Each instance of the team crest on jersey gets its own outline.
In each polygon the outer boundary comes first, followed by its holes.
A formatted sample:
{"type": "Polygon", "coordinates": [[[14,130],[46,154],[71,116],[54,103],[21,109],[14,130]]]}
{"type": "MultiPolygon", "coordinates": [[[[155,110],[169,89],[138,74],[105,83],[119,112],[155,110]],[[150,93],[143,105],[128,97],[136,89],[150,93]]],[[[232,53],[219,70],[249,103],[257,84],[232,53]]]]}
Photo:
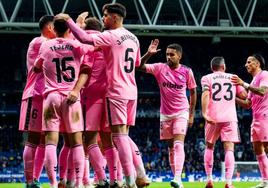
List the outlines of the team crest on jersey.
{"type": "Polygon", "coordinates": [[[183,77],[185,76],[179,75],[179,80],[185,82],[187,80],[183,77]]]}

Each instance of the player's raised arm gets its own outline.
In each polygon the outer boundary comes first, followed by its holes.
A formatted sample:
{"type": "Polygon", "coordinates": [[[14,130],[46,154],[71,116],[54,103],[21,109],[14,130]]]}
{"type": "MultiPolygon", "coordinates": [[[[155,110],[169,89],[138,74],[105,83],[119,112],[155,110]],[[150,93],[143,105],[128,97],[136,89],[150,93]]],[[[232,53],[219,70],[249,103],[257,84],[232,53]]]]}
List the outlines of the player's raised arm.
{"type": "Polygon", "coordinates": [[[150,46],[149,46],[147,51],[146,54],[143,55],[141,59],[141,63],[139,67],[136,69],[140,71],[146,72],[146,68],[145,65],[151,56],[155,54],[162,49],[157,49],[158,47],[159,41],[158,39],[154,39],[153,41],[152,39],[150,46]]]}
{"type": "Polygon", "coordinates": [[[57,15],[56,14],[55,19],[62,19],[66,20],[66,22],[69,28],[72,32],[76,39],[77,39],[81,42],[87,44],[93,45],[93,40],[91,36],[89,35],[81,28],[74,22],[68,14],[61,13],[57,15]]]}

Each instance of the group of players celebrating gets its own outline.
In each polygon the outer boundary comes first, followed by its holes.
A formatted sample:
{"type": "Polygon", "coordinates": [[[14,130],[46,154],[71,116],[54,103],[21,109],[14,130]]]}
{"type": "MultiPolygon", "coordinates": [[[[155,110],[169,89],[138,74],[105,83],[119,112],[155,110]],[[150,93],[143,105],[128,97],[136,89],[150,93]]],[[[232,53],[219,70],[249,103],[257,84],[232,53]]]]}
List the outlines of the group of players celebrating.
{"type": "MultiPolygon", "coordinates": [[[[118,3],[104,4],[103,10],[103,18],[104,32],[101,22],[95,18],[89,17],[87,12],[80,14],[75,23],[68,14],[61,13],[55,16],[43,16],[39,22],[41,36],[33,39],[30,44],[27,53],[27,80],[22,99],[19,129],[28,133],[23,154],[24,170],[27,188],[37,188],[42,187],[38,181],[44,164],[51,187],[88,188],[93,186],[89,179],[89,161],[96,175],[96,188],[116,188],[120,187],[137,188],[149,186],[150,182],[146,175],[141,155],[137,146],[132,139],[128,136],[129,130],[135,123],[137,100],[137,88],[135,78],[135,70],[153,74],[159,85],[161,97],[160,118],[160,139],[168,141],[169,162],[175,178],[169,183],[172,187],[183,188],[181,177],[185,158],[184,147],[184,141],[187,129],[193,125],[197,95],[194,74],[190,68],[181,64],[182,53],[182,47],[176,43],[168,45],[166,49],[166,63],[146,64],[150,57],[159,52],[157,39],[152,40],[145,55],[141,57],[139,40],[136,36],[123,27],[123,21],[126,15],[126,10],[124,6],[118,3]],[[57,147],[60,132],[64,138],[64,144],[57,158],[57,147]],[[109,182],[105,172],[106,163],[109,171],[109,182]],[[187,88],[190,92],[189,103],[186,93],[187,88]],[[57,179],[57,166],[59,166],[59,183],[57,179]]],[[[225,153],[226,181],[225,188],[233,188],[232,177],[234,170],[234,143],[240,142],[236,111],[236,102],[242,106],[253,109],[253,120],[251,128],[251,137],[263,181],[256,188],[268,188],[268,161],[265,151],[268,135],[268,129],[265,125],[268,121],[268,97],[267,93],[268,79],[268,72],[264,70],[265,62],[261,55],[255,54],[249,56],[245,65],[248,71],[253,77],[251,84],[246,83],[237,76],[225,72],[225,62],[223,57],[214,57],[211,61],[211,69],[213,73],[203,76],[201,80],[202,90],[202,115],[206,121],[205,130],[206,149],[204,156],[204,163],[207,176],[207,183],[206,188],[213,188],[212,172],[213,164],[213,149],[216,141],[220,136],[224,146],[225,153]]]]}

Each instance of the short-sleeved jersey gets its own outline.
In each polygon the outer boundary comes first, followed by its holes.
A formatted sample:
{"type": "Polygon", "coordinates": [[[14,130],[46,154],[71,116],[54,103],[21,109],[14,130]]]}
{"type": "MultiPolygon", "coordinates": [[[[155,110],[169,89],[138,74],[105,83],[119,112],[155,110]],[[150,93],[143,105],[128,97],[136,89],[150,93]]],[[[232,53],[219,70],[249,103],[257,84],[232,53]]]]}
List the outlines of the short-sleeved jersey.
{"type": "Polygon", "coordinates": [[[184,110],[189,110],[189,103],[186,94],[186,89],[192,89],[196,88],[196,84],[192,70],[188,67],[184,65],[180,65],[177,69],[170,69],[167,63],[155,63],[153,64],[146,64],[146,72],[154,75],[158,83],[160,90],[161,98],[161,102],[160,113],[164,115],[175,115],[184,110]]]}
{"type": "Polygon", "coordinates": [[[233,74],[217,71],[210,74],[206,75],[201,78],[202,91],[208,90],[210,94],[209,102],[208,106],[207,111],[208,116],[215,120],[218,123],[229,122],[233,121],[238,122],[237,117],[235,101],[236,95],[244,90],[244,88],[240,86],[236,86],[231,82],[231,78],[233,74]]]}
{"type": "Polygon", "coordinates": [[[107,91],[106,96],[113,98],[133,100],[137,98],[137,88],[135,78],[135,66],[140,66],[140,47],[139,42],[136,36],[124,28],[123,27],[117,29],[105,31],[99,34],[94,34],[92,35],[94,46],[102,48],[105,59],[106,64],[107,82],[107,91]]]}
{"type": "MultiPolygon", "coordinates": [[[[253,119],[267,119],[268,115],[268,93],[267,93],[263,96],[258,95],[253,93],[254,92],[249,91],[248,97],[251,101],[252,105],[253,119]]],[[[268,87],[268,71],[261,71],[255,76],[254,77],[250,85],[251,85],[254,87],[260,87],[264,86],[268,87]]]]}
{"type": "Polygon", "coordinates": [[[47,40],[45,37],[42,36],[34,38],[30,43],[27,52],[26,62],[27,68],[27,79],[25,87],[23,93],[22,98],[23,100],[29,98],[29,97],[38,96],[42,95],[44,88],[44,77],[43,73],[37,73],[39,74],[34,73],[33,69],[34,63],[38,56],[39,50],[41,46],[42,43],[47,40]]]}
{"type": "MultiPolygon", "coordinates": [[[[56,38],[51,40],[50,40],[43,43],[40,49],[39,58],[43,59],[43,64],[42,66],[45,79],[45,86],[44,95],[48,94],[49,92],[56,91],[65,95],[67,95],[73,88],[78,78],[79,70],[80,70],[81,58],[87,51],[86,45],[83,45],[77,41],[72,39],[60,38],[56,38]]],[[[35,62],[38,63],[39,61],[35,62]]]]}
{"type": "MultiPolygon", "coordinates": [[[[91,73],[89,81],[86,83],[85,87],[82,92],[82,96],[83,98],[87,98],[90,102],[91,104],[96,103],[104,103],[105,96],[106,92],[107,83],[106,70],[106,64],[104,61],[103,51],[99,48],[100,49],[96,48],[94,52],[89,52],[84,56],[82,64],[91,68],[91,73]]],[[[96,34],[101,32],[96,31],[92,31],[90,30],[86,32],[90,34],[96,33],[96,34]]]]}

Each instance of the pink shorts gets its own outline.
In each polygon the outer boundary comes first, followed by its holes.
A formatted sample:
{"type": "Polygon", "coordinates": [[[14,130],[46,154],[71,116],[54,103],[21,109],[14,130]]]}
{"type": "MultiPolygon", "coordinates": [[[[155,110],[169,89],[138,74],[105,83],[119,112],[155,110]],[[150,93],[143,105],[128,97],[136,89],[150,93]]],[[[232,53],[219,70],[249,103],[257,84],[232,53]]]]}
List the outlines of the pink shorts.
{"type": "Polygon", "coordinates": [[[72,133],[76,132],[83,131],[83,118],[81,105],[80,101],[76,101],[73,105],[68,105],[66,100],[67,96],[59,93],[57,92],[53,92],[48,94],[44,100],[43,109],[43,119],[42,130],[45,131],[64,132],[68,133],[72,133]]]}
{"type": "Polygon", "coordinates": [[[206,142],[208,142],[212,144],[216,143],[217,140],[220,136],[222,142],[227,141],[229,141],[235,143],[239,143],[240,141],[240,135],[237,122],[225,122],[221,123],[217,123],[216,125],[206,124],[205,127],[205,138],[206,142]]]}
{"type": "Polygon", "coordinates": [[[253,120],[252,124],[251,125],[251,142],[255,142],[257,141],[264,142],[268,142],[268,119],[263,119],[265,120],[253,120]]]}
{"type": "Polygon", "coordinates": [[[21,106],[20,115],[19,126],[19,130],[21,131],[25,131],[42,132],[42,106],[43,100],[42,96],[34,96],[36,97],[31,97],[27,99],[23,100],[22,99],[21,106]]]}
{"type": "Polygon", "coordinates": [[[106,123],[105,103],[99,103],[91,104],[85,101],[84,100],[83,109],[85,127],[84,130],[89,131],[98,131],[109,132],[111,131],[109,126],[108,122],[106,123]]]}
{"type": "Polygon", "coordinates": [[[123,125],[134,126],[135,124],[136,112],[137,100],[132,100],[116,99],[106,98],[106,104],[107,118],[110,125],[123,125]]]}
{"type": "Polygon", "coordinates": [[[188,120],[182,117],[178,117],[170,120],[162,121],[160,123],[160,140],[162,140],[171,139],[175,137],[173,136],[179,134],[183,135],[186,135],[188,124],[188,120]]]}

